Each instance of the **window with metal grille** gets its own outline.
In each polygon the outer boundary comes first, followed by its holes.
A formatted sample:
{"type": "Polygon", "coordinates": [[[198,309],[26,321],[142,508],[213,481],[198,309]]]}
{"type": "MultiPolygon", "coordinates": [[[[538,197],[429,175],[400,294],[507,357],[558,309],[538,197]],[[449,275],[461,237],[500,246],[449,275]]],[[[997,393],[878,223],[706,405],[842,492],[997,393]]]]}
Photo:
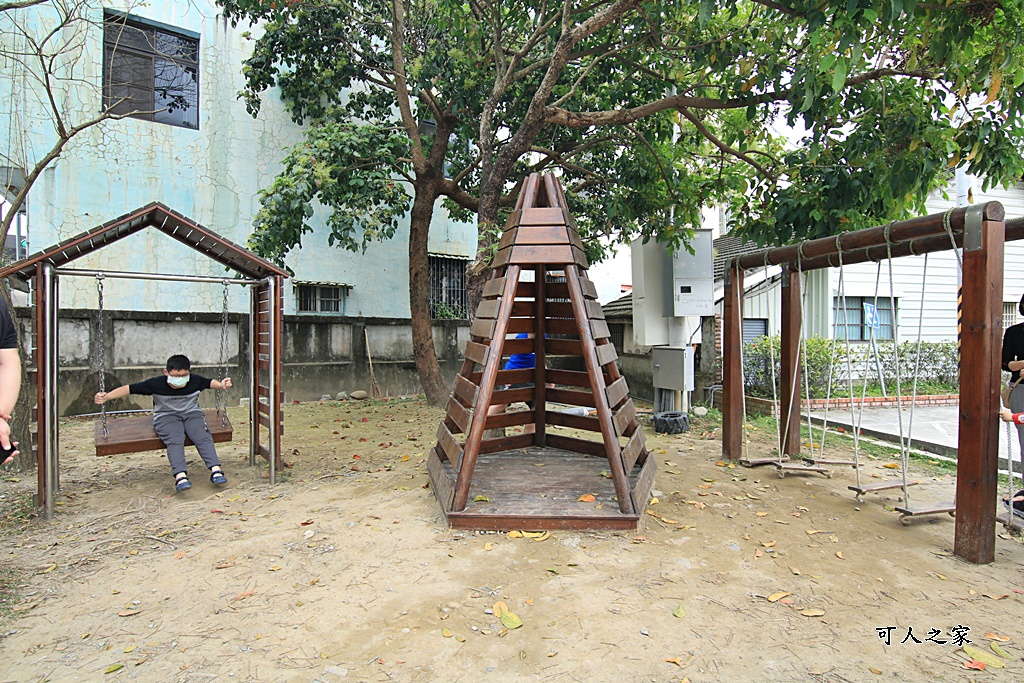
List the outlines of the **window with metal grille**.
{"type": "Polygon", "coordinates": [[[337,313],[344,314],[345,310],[345,300],[348,286],[339,284],[310,284],[295,283],[294,287],[297,303],[297,312],[337,313]]]}
{"type": "Polygon", "coordinates": [[[1004,329],[1016,324],[1017,322],[1018,302],[1004,302],[1003,305],[1002,324],[1004,329]]]}
{"type": "Polygon", "coordinates": [[[616,349],[618,354],[621,355],[624,353],[624,338],[625,324],[615,323],[608,323],[608,326],[610,334],[610,340],[616,349]]]}
{"type": "Polygon", "coordinates": [[[432,319],[468,319],[465,281],[468,259],[443,256],[429,256],[428,271],[430,293],[429,298],[430,315],[432,319]]]}
{"type": "Polygon", "coordinates": [[[847,296],[844,309],[842,297],[834,297],[833,302],[834,326],[834,338],[855,341],[870,341],[873,324],[868,313],[873,307],[878,325],[874,330],[875,340],[894,340],[895,318],[892,308],[892,300],[888,297],[851,297],[847,296]]]}
{"type": "Polygon", "coordinates": [[[199,128],[199,38],[117,12],[107,11],[104,18],[104,107],[114,113],[191,129],[199,128]]]}

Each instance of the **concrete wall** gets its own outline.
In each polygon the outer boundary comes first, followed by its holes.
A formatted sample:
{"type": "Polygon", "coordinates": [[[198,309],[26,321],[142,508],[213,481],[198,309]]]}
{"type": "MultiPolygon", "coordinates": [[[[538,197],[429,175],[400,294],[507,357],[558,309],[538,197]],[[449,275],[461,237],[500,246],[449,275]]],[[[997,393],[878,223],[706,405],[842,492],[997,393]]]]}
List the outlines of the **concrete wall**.
{"type": "MultiPolygon", "coordinates": [[[[264,95],[259,117],[253,120],[236,94],[245,86],[241,62],[251,54],[252,42],[245,37],[248,25],[230,26],[211,0],[174,1],[84,0],[86,21],[76,23],[75,49],[61,64],[56,96],[68,125],[80,124],[102,110],[103,14],[104,7],[199,35],[199,130],[131,118],[104,122],[77,135],[43,173],[27,198],[29,253],[36,252],[156,200],[237,243],[246,244],[259,203],[258,192],[272,183],[288,150],[303,140],[303,128],[292,122],[275,87],[264,95]]],[[[365,254],[348,252],[327,245],[326,212],[320,209],[311,221],[314,231],[286,260],[297,280],[351,284],[344,315],[405,318],[410,317],[407,246],[408,218],[391,240],[371,245],[365,254]]],[[[24,65],[0,62],[0,160],[0,164],[30,168],[52,148],[57,139],[41,88],[24,65]]],[[[73,263],[76,268],[223,276],[224,268],[163,234],[150,230],[127,238],[73,263]]],[[[221,289],[216,285],[108,280],[105,292],[107,309],[137,310],[221,311],[221,289]]],[[[476,225],[453,222],[438,202],[428,245],[431,253],[468,258],[475,253],[476,225]]],[[[20,41],[11,23],[16,18],[37,34],[47,32],[55,22],[51,2],[40,6],[0,14],[0,36],[20,41]]],[[[96,283],[84,278],[63,278],[60,288],[62,309],[96,308],[96,283]]],[[[297,311],[292,279],[285,282],[285,313],[297,311]]],[[[231,311],[247,313],[247,297],[234,295],[230,302],[231,311]]]]}
{"type": "MultiPolygon", "coordinates": [[[[221,316],[216,314],[118,311],[108,311],[101,331],[95,310],[62,310],[59,325],[58,411],[62,416],[95,412],[92,396],[98,390],[102,348],[106,389],[162,374],[167,357],[177,352],[190,356],[195,373],[219,379],[224,373],[220,360],[221,316]]],[[[382,389],[390,395],[419,393],[421,389],[412,355],[411,330],[406,319],[295,315],[285,315],[282,380],[285,401],[318,400],[322,395],[370,389],[367,338],[375,376],[382,389]]],[[[230,314],[226,349],[228,372],[236,385],[226,395],[233,406],[248,395],[248,316],[230,314]]],[[[433,328],[435,347],[442,371],[451,383],[460,366],[469,331],[466,321],[438,321],[433,328]]],[[[111,406],[111,410],[152,408],[152,400],[134,395],[111,406]]],[[[200,403],[205,407],[215,406],[215,392],[204,392],[200,403]]],[[[17,313],[22,327],[28,324],[29,308],[18,308],[17,313]]]]}

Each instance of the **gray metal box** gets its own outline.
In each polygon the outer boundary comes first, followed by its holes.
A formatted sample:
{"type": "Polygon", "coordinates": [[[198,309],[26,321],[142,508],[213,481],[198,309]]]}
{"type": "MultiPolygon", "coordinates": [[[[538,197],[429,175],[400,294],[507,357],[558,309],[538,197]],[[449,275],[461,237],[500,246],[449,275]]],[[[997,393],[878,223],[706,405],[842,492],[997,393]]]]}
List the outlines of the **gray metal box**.
{"type": "Polygon", "coordinates": [[[661,346],[652,348],[652,371],[653,387],[678,391],[692,391],[694,387],[694,355],[692,347],[676,347],[661,346]]]}

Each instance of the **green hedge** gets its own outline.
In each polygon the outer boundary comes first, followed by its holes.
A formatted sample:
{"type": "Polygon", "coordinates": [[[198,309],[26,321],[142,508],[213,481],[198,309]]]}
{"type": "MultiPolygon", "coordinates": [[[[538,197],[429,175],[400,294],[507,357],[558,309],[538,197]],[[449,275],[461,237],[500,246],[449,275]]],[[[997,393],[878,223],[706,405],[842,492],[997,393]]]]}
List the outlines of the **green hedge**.
{"type": "MultiPolygon", "coordinates": [[[[881,387],[878,380],[878,366],[880,365],[887,393],[895,393],[897,350],[899,361],[899,372],[903,394],[909,394],[913,388],[915,368],[917,368],[918,393],[959,393],[959,353],[955,342],[921,342],[919,363],[916,340],[899,343],[898,350],[892,342],[878,342],[878,364],[869,344],[850,343],[850,364],[854,381],[854,396],[860,396],[866,376],[868,395],[881,395],[881,387]]],[[[807,372],[812,398],[825,398],[828,392],[830,370],[832,366],[831,396],[847,396],[849,391],[846,342],[839,340],[828,340],[816,336],[806,340],[807,372]]],[[[781,386],[780,356],[780,336],[770,339],[764,335],[744,346],[744,381],[748,395],[763,398],[773,397],[770,359],[773,355],[776,387],[781,386]]],[[[801,394],[805,383],[802,379],[801,394]]]]}

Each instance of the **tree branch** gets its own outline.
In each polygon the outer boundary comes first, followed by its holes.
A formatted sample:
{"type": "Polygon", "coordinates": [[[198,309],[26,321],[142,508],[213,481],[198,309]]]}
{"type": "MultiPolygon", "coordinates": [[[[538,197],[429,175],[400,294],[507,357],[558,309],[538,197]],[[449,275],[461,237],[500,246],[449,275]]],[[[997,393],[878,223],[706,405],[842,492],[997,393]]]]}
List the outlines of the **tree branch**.
{"type": "Polygon", "coordinates": [[[695,116],[687,108],[680,108],[679,111],[684,117],[692,123],[703,136],[723,152],[739,159],[743,161],[755,169],[767,179],[773,182],[778,179],[759,163],[743,153],[730,147],[723,142],[695,116]]]}

